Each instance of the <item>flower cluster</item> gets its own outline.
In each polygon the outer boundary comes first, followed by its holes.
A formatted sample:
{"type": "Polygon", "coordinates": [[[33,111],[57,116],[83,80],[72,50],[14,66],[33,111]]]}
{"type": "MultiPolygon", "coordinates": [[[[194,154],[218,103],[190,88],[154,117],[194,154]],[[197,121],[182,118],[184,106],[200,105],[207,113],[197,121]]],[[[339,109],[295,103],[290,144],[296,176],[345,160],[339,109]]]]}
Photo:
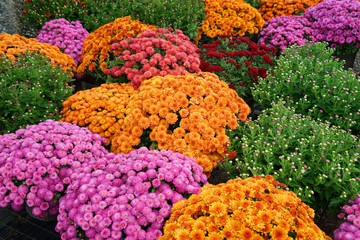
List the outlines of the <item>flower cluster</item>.
{"type": "Polygon", "coordinates": [[[277,50],[273,47],[269,47],[262,44],[258,45],[246,37],[239,37],[226,38],[229,36],[223,36],[209,44],[203,44],[202,49],[200,69],[203,71],[213,72],[219,76],[219,78],[226,82],[229,86],[237,92],[240,97],[246,99],[251,95],[250,90],[250,86],[253,84],[257,84],[258,77],[266,78],[267,74],[267,69],[274,64],[272,60],[276,55],[277,50]]]}
{"type": "Polygon", "coordinates": [[[39,124],[29,126],[25,129],[19,129],[15,133],[0,135],[0,207],[6,207],[10,204],[14,210],[21,210],[25,205],[31,208],[33,215],[43,217],[47,216],[47,214],[54,215],[58,214],[58,199],[65,193],[67,186],[72,182],[71,177],[72,173],[77,171],[87,162],[91,160],[94,161],[101,158],[107,151],[101,145],[105,140],[98,135],[91,133],[88,129],[79,127],[69,123],[63,123],[51,120],[47,120],[39,124]]]}
{"type": "Polygon", "coordinates": [[[162,231],[165,221],[169,218],[172,206],[177,202],[185,199],[192,194],[199,194],[202,186],[207,183],[206,177],[202,172],[202,168],[196,164],[195,159],[171,151],[161,150],[163,151],[151,150],[143,147],[126,155],[126,154],[111,155],[84,168],[82,172],[72,174],[74,180],[68,188],[67,193],[60,201],[58,220],[56,230],[61,233],[62,239],[139,239],[156,240],[162,235],[162,231]]]}
{"type": "Polygon", "coordinates": [[[123,84],[111,83],[109,84],[103,84],[99,87],[77,92],[77,93],[71,96],[63,102],[63,108],[62,113],[65,115],[61,121],[69,122],[77,125],[86,127],[91,131],[107,139],[105,146],[110,144],[115,133],[121,129],[123,125],[123,121],[125,117],[125,109],[129,102],[130,96],[137,94],[136,90],[128,84],[123,84]]]}
{"type": "Polygon", "coordinates": [[[336,210],[349,198],[360,192],[360,180],[357,173],[360,169],[357,162],[360,155],[360,146],[359,139],[347,132],[338,128],[296,113],[294,108],[285,107],[282,101],[265,110],[255,121],[248,121],[242,126],[228,133],[231,143],[229,149],[237,151],[239,157],[220,164],[229,174],[231,178],[246,177],[257,175],[273,175],[275,179],[286,184],[290,190],[296,193],[301,200],[309,205],[320,215],[328,208],[336,210]]]}
{"type": "Polygon", "coordinates": [[[56,119],[62,118],[58,114],[61,109],[61,103],[67,98],[72,95],[73,87],[67,85],[73,81],[69,73],[65,73],[63,69],[55,64],[51,64],[50,59],[43,54],[35,51],[33,52],[19,53],[15,62],[0,56],[0,103],[0,134],[14,132],[20,128],[24,128],[29,125],[36,124],[49,118],[56,119]]]}
{"type": "Polygon", "coordinates": [[[292,1],[284,0],[262,0],[261,3],[259,10],[264,20],[267,21],[275,17],[277,17],[283,15],[298,15],[302,14],[310,7],[314,6],[315,4],[313,0],[290,0],[292,1]]]}
{"type": "Polygon", "coordinates": [[[262,30],[259,34],[259,44],[265,44],[276,47],[277,49],[282,50],[287,47],[294,44],[299,45],[305,45],[306,41],[315,41],[314,31],[310,22],[303,15],[299,16],[290,16],[282,15],[271,19],[265,23],[262,30]]]}
{"type": "Polygon", "coordinates": [[[334,231],[334,240],[354,240],[360,237],[360,198],[359,194],[357,198],[353,200],[349,200],[350,205],[346,205],[342,207],[344,211],[338,215],[338,218],[346,220],[339,227],[339,228],[334,231]]]}
{"type": "Polygon", "coordinates": [[[37,51],[44,54],[54,63],[62,66],[65,72],[71,71],[73,75],[76,71],[76,65],[73,59],[70,55],[62,53],[58,47],[51,45],[47,43],[42,43],[33,38],[26,38],[22,36],[16,34],[12,35],[5,33],[0,33],[0,55],[4,55],[7,58],[15,61],[17,57],[20,53],[24,53],[28,51],[37,51]]]}
{"type": "Polygon", "coordinates": [[[336,48],[336,54],[346,54],[352,52],[356,52],[360,46],[360,30],[358,27],[360,23],[360,2],[357,0],[326,0],[308,9],[304,15],[312,24],[315,36],[318,41],[326,41],[330,43],[332,48],[336,48]]]}
{"type": "MultiPolygon", "coordinates": [[[[112,56],[113,52],[111,48],[111,44],[115,41],[119,41],[127,37],[134,37],[145,30],[150,29],[155,29],[155,26],[147,25],[142,24],[141,21],[133,20],[129,16],[121,18],[118,18],[113,22],[107,24],[99,28],[95,31],[89,34],[85,40],[83,48],[81,52],[83,59],[77,70],[79,75],[84,75],[87,73],[91,74],[94,71],[93,75],[100,74],[107,68],[106,60],[113,60],[112,56]]],[[[101,76],[103,77],[106,75],[102,74],[101,76]]]]}
{"type": "Polygon", "coordinates": [[[252,239],[256,240],[267,239],[318,239],[331,240],[316,225],[313,221],[314,211],[306,205],[292,192],[281,189],[284,185],[276,181],[270,175],[263,178],[257,176],[246,180],[239,179],[231,180],[226,183],[215,185],[206,185],[201,189],[201,193],[197,195],[192,195],[188,200],[180,201],[173,206],[171,216],[164,226],[164,235],[158,240],[177,239],[175,240],[186,239],[192,240],[205,239],[205,235],[210,239],[252,239]]]}
{"type": "Polygon", "coordinates": [[[75,63],[78,65],[81,60],[81,51],[83,47],[83,43],[89,32],[85,29],[83,27],[79,21],[70,22],[63,18],[57,19],[46,22],[38,36],[36,38],[39,42],[46,43],[56,46],[63,52],[69,55],[73,58],[75,63]]]}
{"type": "Polygon", "coordinates": [[[140,146],[144,146],[175,151],[196,159],[198,164],[204,168],[204,172],[209,174],[227,149],[228,138],[225,133],[226,128],[236,129],[238,123],[236,115],[244,122],[250,112],[249,106],[231,89],[213,73],[202,72],[198,74],[190,74],[176,76],[168,75],[164,77],[157,76],[143,82],[138,94],[132,96],[126,110],[126,116],[124,122],[124,130],[116,133],[112,143],[111,151],[117,153],[123,152],[127,153],[140,146]]]}
{"type": "Polygon", "coordinates": [[[126,82],[130,81],[132,86],[138,88],[141,82],[154,76],[177,75],[184,75],[190,72],[199,72],[200,59],[198,53],[200,51],[181,30],[172,31],[172,29],[160,28],[155,30],[150,29],[145,31],[134,38],[129,38],[119,41],[114,41],[111,47],[114,53],[115,61],[108,61],[108,69],[103,70],[105,74],[110,74],[110,81],[117,81],[126,82]]]}
{"type": "Polygon", "coordinates": [[[243,36],[247,33],[251,34],[258,33],[261,29],[265,21],[262,19],[261,15],[258,10],[254,8],[249,4],[243,1],[233,0],[230,1],[226,0],[206,0],[205,3],[207,14],[202,24],[200,31],[201,34],[204,34],[208,37],[213,38],[217,36],[226,35],[238,36],[243,36]]]}

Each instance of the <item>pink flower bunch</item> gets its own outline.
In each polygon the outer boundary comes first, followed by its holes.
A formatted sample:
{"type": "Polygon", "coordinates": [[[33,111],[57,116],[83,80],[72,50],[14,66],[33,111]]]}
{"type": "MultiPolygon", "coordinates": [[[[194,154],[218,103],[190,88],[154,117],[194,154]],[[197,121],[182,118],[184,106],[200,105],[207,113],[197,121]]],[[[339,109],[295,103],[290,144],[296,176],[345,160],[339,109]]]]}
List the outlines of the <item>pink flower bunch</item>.
{"type": "Polygon", "coordinates": [[[302,15],[298,16],[289,16],[283,15],[271,19],[264,24],[263,28],[259,34],[259,44],[265,44],[276,48],[281,51],[289,46],[294,44],[301,45],[305,45],[306,41],[315,41],[314,32],[309,21],[302,15]]]}
{"type": "Polygon", "coordinates": [[[162,227],[170,215],[173,204],[188,197],[192,194],[199,194],[201,187],[208,183],[201,166],[197,165],[195,159],[168,150],[148,150],[145,146],[128,154],[116,154],[111,153],[107,155],[107,160],[101,159],[84,168],[78,173],[72,175],[74,180],[68,188],[66,195],[60,199],[58,222],[55,231],[61,232],[61,239],[121,239],[130,240],[139,239],[154,240],[162,236],[162,227]]]}
{"type": "Polygon", "coordinates": [[[345,222],[342,223],[339,228],[334,231],[334,240],[351,240],[360,239],[360,195],[357,196],[359,197],[354,200],[348,200],[351,205],[345,205],[343,208],[344,212],[341,213],[337,216],[341,219],[345,219],[345,222]]]}
{"type": "Polygon", "coordinates": [[[62,19],[56,19],[46,22],[38,36],[36,38],[39,42],[46,43],[56,46],[63,52],[69,55],[73,58],[75,63],[78,64],[82,61],[81,51],[83,47],[83,43],[86,38],[90,33],[81,25],[80,21],[76,21],[70,22],[65,19],[61,18],[62,19]]]}
{"type": "Polygon", "coordinates": [[[70,123],[53,121],[49,119],[36,125],[29,126],[25,129],[20,129],[13,133],[0,136],[0,207],[6,208],[10,203],[14,210],[21,210],[25,204],[32,209],[32,213],[36,216],[45,217],[47,214],[54,215],[58,214],[58,200],[64,193],[67,187],[71,182],[71,176],[73,172],[79,171],[84,164],[90,160],[98,159],[109,153],[102,145],[106,140],[98,135],[93,133],[89,130],[70,123]]]}
{"type": "Polygon", "coordinates": [[[356,52],[360,46],[360,30],[358,26],[360,25],[360,2],[357,0],[325,0],[310,8],[308,8],[304,15],[312,24],[312,27],[317,41],[325,41],[331,43],[331,47],[337,49],[337,54],[353,52],[356,52]]]}
{"type": "Polygon", "coordinates": [[[177,75],[184,75],[190,72],[199,72],[200,59],[198,54],[200,51],[181,30],[172,31],[172,29],[159,28],[155,30],[150,29],[145,31],[134,38],[130,38],[115,42],[111,46],[115,53],[116,59],[108,62],[108,69],[103,70],[109,77],[110,81],[119,81],[126,82],[130,81],[132,86],[137,88],[141,82],[154,76],[177,75]]]}

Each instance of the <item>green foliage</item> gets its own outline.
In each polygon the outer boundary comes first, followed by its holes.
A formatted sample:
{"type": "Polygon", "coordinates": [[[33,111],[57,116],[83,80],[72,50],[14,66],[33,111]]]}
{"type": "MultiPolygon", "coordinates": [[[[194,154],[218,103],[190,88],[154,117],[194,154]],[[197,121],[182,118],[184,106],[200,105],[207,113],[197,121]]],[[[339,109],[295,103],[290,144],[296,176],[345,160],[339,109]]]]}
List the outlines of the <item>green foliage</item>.
{"type": "Polygon", "coordinates": [[[331,210],[338,211],[342,205],[346,204],[348,199],[356,196],[360,191],[360,183],[359,179],[360,167],[359,159],[360,147],[359,139],[342,129],[296,113],[294,108],[285,107],[282,101],[277,104],[272,103],[272,108],[266,110],[254,121],[250,120],[242,124],[235,130],[227,132],[231,142],[228,150],[237,151],[237,158],[220,163],[229,173],[231,178],[240,177],[244,178],[256,175],[273,175],[276,180],[286,184],[289,190],[293,191],[306,203],[316,211],[327,207],[331,210]]]}
{"type": "Polygon", "coordinates": [[[25,23],[30,27],[35,30],[40,31],[44,24],[48,21],[55,19],[63,18],[69,21],[69,22],[79,20],[81,21],[81,16],[84,15],[86,10],[79,0],[23,0],[21,4],[22,4],[22,16],[25,23]]]}
{"type": "Polygon", "coordinates": [[[343,70],[344,62],[335,60],[332,56],[334,49],[328,48],[326,43],[313,43],[309,42],[303,46],[294,45],[284,50],[283,55],[278,58],[276,66],[273,70],[273,74],[269,74],[266,79],[258,79],[259,84],[252,87],[252,93],[255,100],[261,104],[263,108],[271,107],[271,102],[281,99],[286,101],[285,105],[295,107],[296,112],[326,121],[328,121],[332,124],[337,125],[346,130],[352,131],[355,135],[360,133],[360,79],[350,70],[343,70]]]}
{"type": "Polygon", "coordinates": [[[66,73],[59,67],[54,65],[45,55],[35,52],[29,52],[19,56],[16,62],[9,60],[4,57],[0,57],[0,103],[0,133],[3,134],[15,131],[20,128],[24,128],[29,125],[36,124],[49,118],[57,120],[61,117],[57,115],[61,111],[62,102],[72,94],[73,87],[68,86],[68,82],[72,81],[70,73],[66,73]]]}
{"type": "Polygon", "coordinates": [[[261,0],[243,0],[248,3],[253,7],[257,9],[259,9],[259,8],[261,4],[261,0]]]}
{"type": "Polygon", "coordinates": [[[35,29],[39,30],[47,21],[59,18],[64,18],[69,21],[79,20],[85,28],[91,33],[101,26],[113,21],[117,18],[121,18],[130,15],[132,19],[141,21],[145,24],[150,24],[165,28],[181,29],[187,37],[194,40],[197,34],[196,30],[200,27],[202,22],[205,18],[205,2],[201,0],[139,0],[135,1],[131,0],[67,0],[63,1],[51,0],[29,0],[23,2],[22,6],[24,10],[23,16],[27,24],[35,29]]]}

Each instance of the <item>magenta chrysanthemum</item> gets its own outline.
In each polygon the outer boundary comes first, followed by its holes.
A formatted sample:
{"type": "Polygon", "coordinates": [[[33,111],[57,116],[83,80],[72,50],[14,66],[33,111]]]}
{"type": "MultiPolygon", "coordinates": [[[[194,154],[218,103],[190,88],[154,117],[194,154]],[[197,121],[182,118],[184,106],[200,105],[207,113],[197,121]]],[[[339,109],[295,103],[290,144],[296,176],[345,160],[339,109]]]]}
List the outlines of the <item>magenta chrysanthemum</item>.
{"type": "Polygon", "coordinates": [[[7,207],[10,203],[14,210],[21,210],[25,204],[32,209],[32,213],[36,216],[45,217],[47,214],[54,215],[58,214],[58,200],[64,193],[71,180],[71,175],[86,165],[90,161],[95,161],[102,158],[108,151],[101,145],[106,141],[97,134],[92,133],[87,129],[73,124],[51,120],[47,120],[39,124],[29,126],[25,129],[19,129],[15,133],[0,135],[0,207],[7,207]]]}
{"type": "Polygon", "coordinates": [[[61,233],[62,239],[68,239],[73,237],[72,233],[68,233],[69,227],[74,226],[79,230],[75,237],[79,239],[91,238],[106,239],[112,236],[118,239],[122,236],[126,239],[141,239],[154,240],[162,236],[162,228],[166,220],[170,215],[171,208],[174,203],[185,199],[192,194],[199,194],[202,186],[207,183],[207,178],[202,172],[202,167],[196,164],[195,159],[171,151],[161,150],[148,150],[145,146],[128,154],[109,154],[104,158],[92,163],[89,167],[83,168],[81,172],[72,174],[73,181],[68,188],[66,195],[60,199],[59,215],[56,230],[61,233]],[[157,179],[161,185],[153,184],[157,179]]]}

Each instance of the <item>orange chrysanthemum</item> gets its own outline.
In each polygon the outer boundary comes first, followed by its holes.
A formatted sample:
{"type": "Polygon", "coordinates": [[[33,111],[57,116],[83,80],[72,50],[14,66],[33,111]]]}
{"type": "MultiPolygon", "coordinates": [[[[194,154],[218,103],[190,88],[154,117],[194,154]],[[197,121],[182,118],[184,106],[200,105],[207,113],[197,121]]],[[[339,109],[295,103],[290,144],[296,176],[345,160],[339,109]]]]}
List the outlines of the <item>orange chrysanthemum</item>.
{"type": "Polygon", "coordinates": [[[288,15],[286,16],[293,15],[297,15],[301,14],[305,12],[307,8],[311,7],[317,4],[315,1],[311,0],[290,0],[292,1],[284,0],[262,0],[259,8],[259,12],[260,12],[264,20],[267,21],[275,17],[283,15],[288,15]]]}
{"type": "Polygon", "coordinates": [[[212,185],[209,184],[202,187],[200,195],[192,195],[189,199],[181,201],[175,204],[172,209],[172,214],[166,223],[164,229],[164,235],[157,240],[165,240],[169,239],[180,240],[178,232],[191,233],[185,238],[189,240],[198,239],[203,239],[203,235],[208,237],[205,239],[239,239],[243,240],[247,239],[251,240],[270,239],[289,239],[289,233],[300,236],[306,239],[331,240],[316,225],[313,220],[314,215],[314,211],[306,205],[292,192],[277,188],[277,184],[273,185],[273,179],[270,175],[265,178],[258,176],[246,179],[239,179],[231,180],[224,184],[212,185]],[[290,213],[288,205],[290,203],[303,213],[294,216],[290,213]],[[246,205],[237,204],[233,203],[238,201],[247,202],[246,205]],[[267,207],[259,209],[258,202],[267,207]],[[266,194],[272,196],[271,198],[265,198],[266,194]],[[272,201],[280,197],[281,201],[272,201]],[[204,207],[196,208],[198,205],[210,207],[204,207]],[[229,196],[229,189],[233,189],[229,196]]]}
{"type": "MultiPolygon", "coordinates": [[[[209,174],[213,168],[217,166],[217,161],[225,156],[228,142],[228,138],[225,134],[225,129],[231,126],[234,130],[238,124],[230,124],[229,121],[236,119],[236,115],[243,114],[247,116],[250,112],[249,106],[224,82],[219,79],[215,74],[204,72],[203,73],[180,75],[176,76],[170,75],[164,77],[158,76],[145,81],[141,84],[138,94],[132,97],[126,111],[127,116],[124,120],[124,129],[116,134],[112,146],[111,151],[115,153],[121,152],[123,148],[121,146],[126,139],[134,135],[132,128],[138,127],[143,130],[142,136],[134,136],[146,142],[141,142],[142,147],[147,142],[161,149],[165,149],[179,152],[196,159],[198,164],[202,166],[206,174],[209,174]],[[191,104],[176,105],[179,99],[187,99],[190,98],[191,104]],[[210,110],[206,108],[207,102],[212,102],[214,108],[210,110]],[[230,103],[237,106],[237,108],[230,107],[230,103]],[[122,141],[116,140],[122,136],[122,141]],[[151,104],[156,104],[156,107],[152,107],[151,104]],[[220,121],[216,119],[221,115],[220,121]],[[221,104],[217,104],[220,98],[221,104]]],[[[133,145],[133,150],[137,147],[133,145]]]]}
{"type": "MultiPolygon", "coordinates": [[[[78,92],[63,102],[63,108],[62,113],[65,115],[61,121],[77,124],[80,126],[86,127],[91,131],[107,139],[106,145],[109,145],[115,133],[121,129],[124,123],[125,113],[125,109],[129,102],[131,96],[138,93],[138,91],[128,84],[123,84],[111,83],[109,84],[103,84],[99,87],[78,92]]],[[[141,136],[143,132],[140,127],[134,127],[132,131],[133,136],[141,136]]],[[[132,145],[137,143],[136,139],[131,139],[132,145]]]]}
{"type": "Polygon", "coordinates": [[[58,65],[62,66],[65,72],[71,70],[72,77],[76,71],[76,64],[71,56],[67,54],[61,52],[59,48],[51,45],[47,43],[43,43],[39,42],[34,38],[28,38],[21,36],[17,34],[12,35],[5,33],[0,33],[0,55],[4,55],[7,58],[15,61],[17,57],[20,53],[24,53],[28,51],[32,51],[33,52],[37,51],[44,54],[54,63],[58,65]]]}
{"type": "Polygon", "coordinates": [[[249,34],[257,33],[261,30],[263,25],[265,22],[262,18],[258,10],[254,8],[249,4],[242,0],[205,0],[205,9],[207,12],[205,19],[202,23],[199,33],[203,34],[211,38],[222,35],[242,36],[246,33],[251,33],[249,34]]]}
{"type": "Polygon", "coordinates": [[[99,69],[101,72],[100,65],[103,69],[107,68],[106,62],[111,56],[112,51],[111,46],[112,42],[121,40],[126,37],[133,37],[139,34],[148,29],[156,29],[156,27],[151,25],[145,25],[140,22],[136,20],[132,20],[130,16],[115,19],[115,21],[107,24],[99,28],[93,32],[88,35],[84,42],[83,48],[81,52],[83,59],[77,70],[79,75],[85,75],[86,71],[90,73],[96,69],[99,69]]]}

